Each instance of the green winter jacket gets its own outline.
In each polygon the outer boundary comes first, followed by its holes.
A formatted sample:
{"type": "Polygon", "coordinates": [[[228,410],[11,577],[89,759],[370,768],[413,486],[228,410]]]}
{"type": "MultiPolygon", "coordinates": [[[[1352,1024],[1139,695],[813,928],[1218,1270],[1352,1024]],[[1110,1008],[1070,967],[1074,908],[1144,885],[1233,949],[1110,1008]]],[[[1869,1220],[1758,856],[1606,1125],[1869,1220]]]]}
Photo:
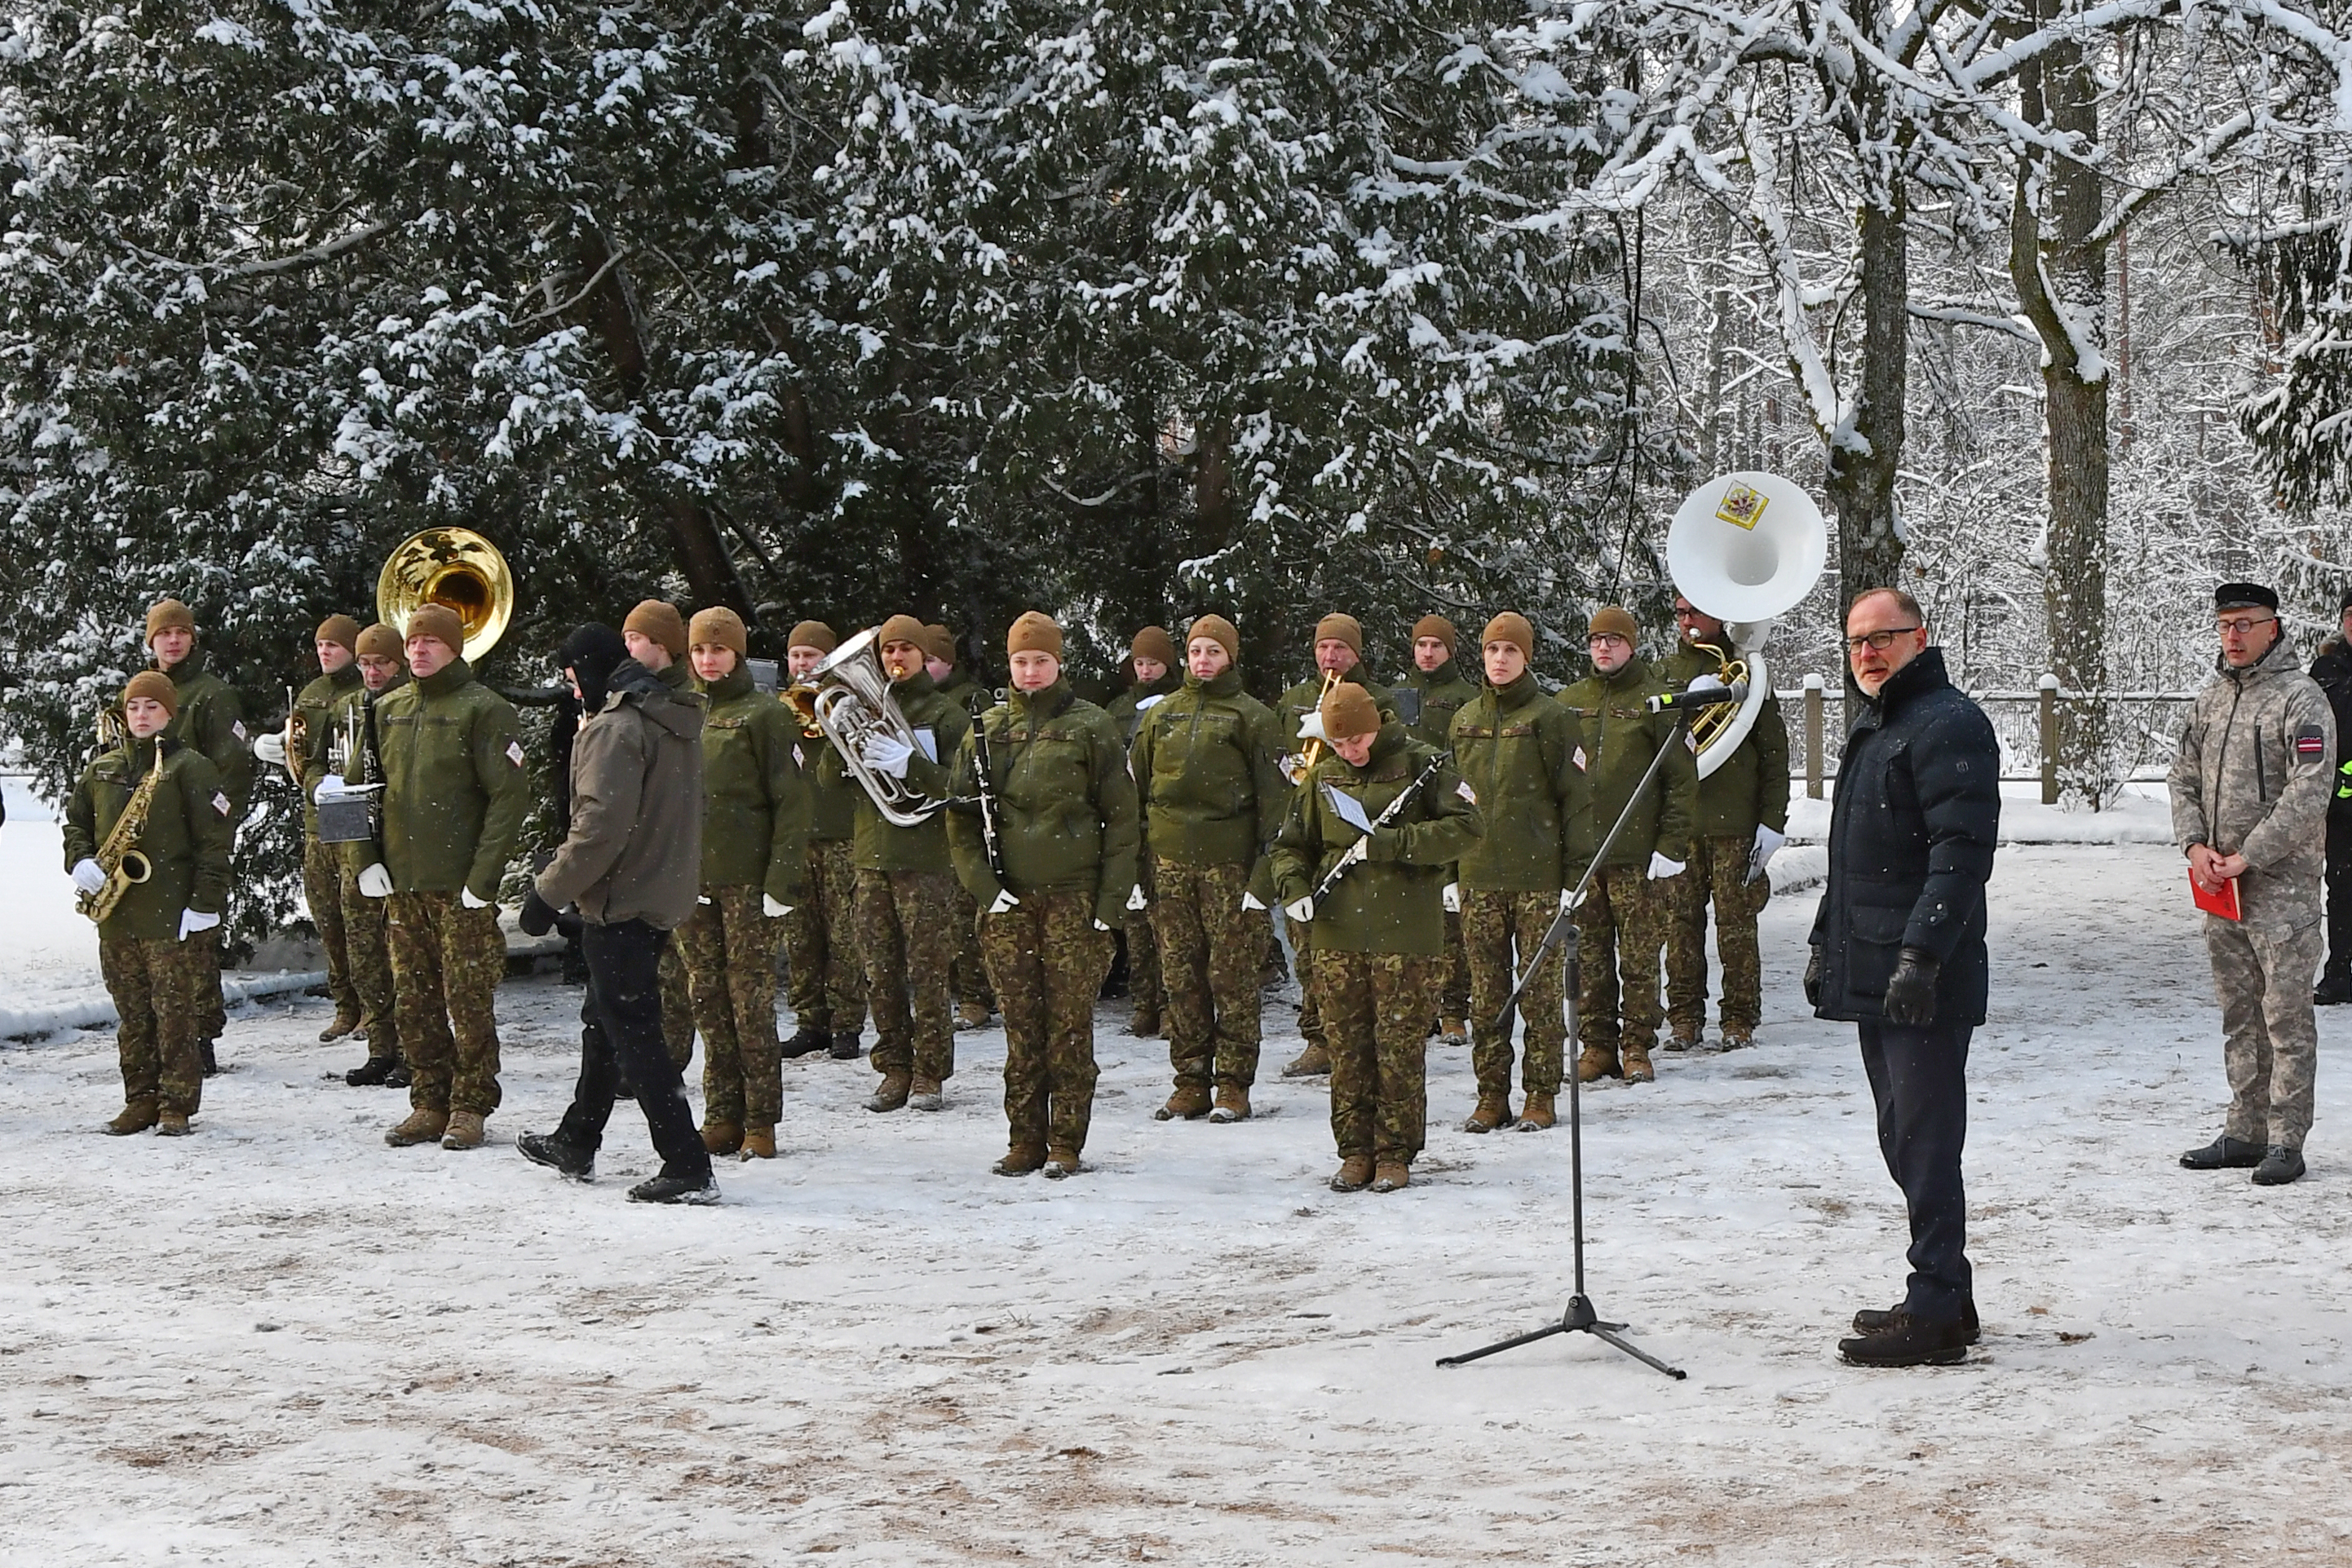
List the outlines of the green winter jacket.
{"type": "Polygon", "coordinates": [[[340,768],[347,783],[356,785],[370,781],[369,768],[380,764],[381,726],[371,715],[372,705],[379,716],[383,700],[411,684],[405,668],[397,670],[381,693],[371,694],[362,682],[340,694],[329,716],[335,735],[316,775],[307,779],[305,790],[314,796],[320,779],[340,768]],[[355,762],[346,754],[346,742],[356,716],[362,747],[365,747],[371,728],[375,729],[379,755],[375,763],[355,762]]]}
{"type": "Polygon", "coordinates": [[[1674,748],[1608,854],[1605,868],[1645,867],[1654,850],[1671,861],[1686,861],[1696,817],[1697,782],[1695,760],[1673,715],[1649,713],[1644,700],[1670,688],[1637,656],[1612,676],[1591,675],[1559,693],[1558,702],[1580,719],[1581,760],[1591,789],[1591,843],[1597,848],[1630,801],[1661,746],[1671,740],[1674,748]]]}
{"type": "MultiPolygon", "coordinates": [[[[1323,676],[1319,669],[1284,693],[1276,708],[1276,716],[1283,721],[1283,748],[1286,757],[1298,754],[1305,743],[1300,735],[1300,726],[1307,716],[1318,712],[1323,686],[1323,676]]],[[[1370,679],[1367,664],[1360,660],[1342,679],[1361,685],[1373,698],[1384,724],[1401,721],[1392,692],[1370,679]]]]}
{"type": "Polygon", "coordinates": [[[207,653],[200,644],[178,664],[164,672],[174,685],[179,704],[164,733],[173,739],[193,747],[211,761],[232,804],[231,826],[243,821],[255,783],[250,735],[244,721],[243,703],[236,692],[207,669],[207,653]]]}
{"type": "MultiPolygon", "coordinates": [[[[1445,946],[1442,893],[1451,864],[1475,845],[1484,828],[1482,811],[1453,766],[1442,764],[1388,825],[1374,835],[1365,862],[1351,866],[1315,909],[1309,930],[1315,950],[1438,956],[1445,946]]],[[[1401,722],[1389,722],[1380,731],[1365,768],[1358,770],[1334,752],[1322,759],[1296,792],[1271,856],[1277,897],[1285,906],[1312,894],[1335,863],[1362,835],[1331,804],[1328,790],[1350,797],[1371,821],[1441,753],[1411,737],[1401,722]]]]}
{"type": "Polygon", "coordinates": [[[1181,688],[1145,711],[1130,755],[1150,851],[1160,861],[1182,865],[1241,864],[1256,869],[1286,812],[1290,788],[1279,767],[1285,743],[1279,722],[1266,706],[1243,691],[1239,669],[1230,667],[1207,684],[1187,675],[1181,688]]]}
{"type": "Polygon", "coordinates": [[[1545,694],[1530,671],[1507,686],[1486,691],[1458,711],[1450,736],[1456,768],[1475,796],[1486,830],[1461,859],[1457,879],[1465,891],[1550,892],[1575,885],[1591,852],[1590,794],[1584,768],[1578,760],[1581,732],[1574,716],[1545,694]]]}
{"type": "MultiPolygon", "coordinates": [[[[890,687],[896,706],[920,742],[909,762],[907,784],[930,800],[947,800],[950,794],[950,768],[971,726],[966,711],[940,695],[931,678],[920,670],[890,687]]],[[[942,811],[937,811],[917,826],[901,828],[886,821],[861,785],[852,777],[848,786],[855,790],[854,865],[860,870],[948,873],[953,871],[942,811]]]]}
{"type": "Polygon", "coordinates": [[[1423,673],[1416,664],[1405,674],[1397,693],[1401,709],[1413,706],[1412,700],[1402,696],[1408,690],[1417,694],[1419,716],[1408,725],[1415,738],[1442,749],[1449,746],[1453,718],[1463,707],[1479,695],[1481,687],[1464,679],[1457,662],[1450,658],[1434,671],[1423,673]]]}
{"type": "Polygon", "coordinates": [[[1076,697],[1066,681],[1025,696],[1015,690],[984,716],[1005,877],[1002,884],[989,863],[979,806],[977,748],[968,734],[958,747],[955,779],[959,808],[948,814],[958,874],[981,908],[986,910],[1002,890],[1021,897],[1035,892],[1080,891],[1092,894],[1096,920],[1114,928],[1128,922],[1128,899],[1137,884],[1139,835],[1137,797],[1125,747],[1105,710],[1076,697]]]}
{"type": "Polygon", "coordinates": [[[794,757],[798,726],[790,708],[757,688],[740,661],[730,674],[703,687],[709,705],[701,729],[704,804],[699,887],[704,891],[729,886],[758,886],[768,896],[786,904],[797,903],[803,877],[812,796],[794,757]]]}
{"type": "MultiPolygon", "coordinates": [[[[216,915],[224,910],[229,883],[234,811],[215,768],[200,752],[168,737],[163,737],[164,776],[150,804],[145,828],[136,845],[152,862],[150,879],[131,887],[100,927],[101,937],[176,941],[183,910],[216,915]]],[[[66,869],[94,857],[153,765],[157,739],[135,740],[100,755],[83,773],[68,804],[61,832],[66,869]]]]}
{"type": "Polygon", "coordinates": [[[355,661],[331,674],[323,674],[309,683],[295,699],[294,711],[305,717],[304,754],[299,759],[307,834],[316,835],[315,793],[320,780],[332,770],[339,725],[344,723],[352,694],[364,687],[355,661]]]}
{"type": "MultiPolygon", "coordinates": [[[[386,784],[381,799],[382,852],[395,892],[470,893],[494,903],[530,802],[530,790],[512,705],[474,677],[469,663],[459,657],[431,676],[381,694],[375,701],[376,733],[386,784]]],[[[346,847],[354,856],[370,852],[365,843],[346,847]]]]}
{"type": "MultiPolygon", "coordinates": [[[[1759,825],[1784,832],[1790,795],[1789,735],[1777,698],[1767,693],[1747,737],[1698,785],[1696,831],[1702,837],[1736,837],[1752,841],[1759,825]]],[[[1685,691],[1698,675],[1719,675],[1720,664],[1713,653],[1685,644],[1659,664],[1659,672],[1675,692],[1685,691]]]]}
{"type": "Polygon", "coordinates": [[[811,801],[811,842],[849,841],[855,835],[863,788],[850,773],[838,753],[826,739],[794,736],[804,777],[808,781],[811,801]]]}
{"type": "Polygon", "coordinates": [[[1133,683],[1104,706],[1124,742],[1131,746],[1139,733],[1142,716],[1170,695],[1182,689],[1187,678],[1181,668],[1172,668],[1159,680],[1150,683],[1133,683]]]}

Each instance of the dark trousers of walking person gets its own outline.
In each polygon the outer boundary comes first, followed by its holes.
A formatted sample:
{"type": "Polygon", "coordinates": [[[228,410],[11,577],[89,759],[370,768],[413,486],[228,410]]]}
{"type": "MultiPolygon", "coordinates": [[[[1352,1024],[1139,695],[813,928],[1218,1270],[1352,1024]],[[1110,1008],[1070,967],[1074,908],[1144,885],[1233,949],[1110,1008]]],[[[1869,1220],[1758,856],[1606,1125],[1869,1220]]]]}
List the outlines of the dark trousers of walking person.
{"type": "Polygon", "coordinates": [[[1887,1169],[1905,1194],[1912,1238],[1907,1255],[1911,1267],[1905,1309],[1922,1321],[1948,1322],[1960,1317],[1972,1300],[1971,1270],[1965,1255],[1965,1205],[1961,1166],[1967,1118],[1966,1061],[1972,1029],[1968,1026],[1907,1027],[1862,1020],[1859,1029],[1861,1052],[1876,1107],[1879,1142],[1887,1169]]]}
{"type": "Polygon", "coordinates": [[[664,1044],[659,965],[671,934],[641,921],[634,920],[606,925],[583,924],[582,946],[589,977],[583,1007],[582,1063],[574,1094],[555,1135],[563,1142],[593,1152],[600,1147],[605,1126],[625,1082],[644,1113],[655,1147],[663,1159],[662,1176],[685,1178],[708,1177],[712,1168],[685,1093],[681,1073],[664,1044]]]}

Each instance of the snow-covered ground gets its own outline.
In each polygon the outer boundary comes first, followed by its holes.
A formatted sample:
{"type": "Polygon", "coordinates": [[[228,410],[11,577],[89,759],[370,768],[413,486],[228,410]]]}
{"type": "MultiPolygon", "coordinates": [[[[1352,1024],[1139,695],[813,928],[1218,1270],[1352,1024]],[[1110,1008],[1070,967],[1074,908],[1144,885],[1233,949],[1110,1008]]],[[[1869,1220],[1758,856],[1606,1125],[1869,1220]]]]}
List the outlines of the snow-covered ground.
{"type": "MultiPolygon", "coordinates": [[[[1903,1218],[1877,1155],[1851,1033],[1805,1018],[1794,985],[1811,897],[1780,899],[1766,915],[1769,992],[1757,1050],[1663,1061],[1659,1083],[1589,1096],[1591,1281],[1600,1306],[1691,1375],[1675,1384],[1580,1335],[1445,1372],[1433,1360],[1556,1315],[1569,1290],[1568,1137],[1456,1131],[1471,1099],[1465,1051],[1432,1047],[1431,1145],[1407,1193],[1335,1196],[1321,1087],[1273,1076],[1297,1044],[1289,1009],[1272,1009],[1261,1119],[1232,1127],[1156,1123],[1164,1049],[1097,1023],[1104,1075],[1087,1172],[1066,1184],[997,1178],[1001,1035],[965,1035],[945,1114],[868,1115],[863,1063],[791,1062],[782,1160],[723,1169],[724,1205],[685,1212],[629,1206],[622,1188],[654,1166],[633,1107],[620,1109],[597,1184],[566,1186],[513,1154],[515,1134],[551,1124],[568,1093],[577,994],[544,979],[505,990],[507,1103],[478,1154],[385,1148],[401,1097],[329,1081],[356,1052],[313,1043],[324,1003],[275,1001],[239,1016],[194,1138],[109,1140],[95,1131],[118,1101],[110,1040],[95,1033],[0,1049],[0,1562],[23,1563],[767,1564],[773,1562],[1322,1563],[2134,1564],[2352,1562],[2347,1078],[2326,1065],[2307,1180],[2274,1193],[2173,1164],[2215,1131],[2224,1093],[2204,960],[2170,850],[2130,845],[2006,850],[1993,894],[1997,1019],[1976,1046],[1969,1169],[1984,1345],[1959,1369],[1869,1374],[1833,1358],[1843,1318],[1900,1294],[1903,1218]]],[[[2323,1013],[2330,1051],[2352,1021],[2323,1013]]]]}

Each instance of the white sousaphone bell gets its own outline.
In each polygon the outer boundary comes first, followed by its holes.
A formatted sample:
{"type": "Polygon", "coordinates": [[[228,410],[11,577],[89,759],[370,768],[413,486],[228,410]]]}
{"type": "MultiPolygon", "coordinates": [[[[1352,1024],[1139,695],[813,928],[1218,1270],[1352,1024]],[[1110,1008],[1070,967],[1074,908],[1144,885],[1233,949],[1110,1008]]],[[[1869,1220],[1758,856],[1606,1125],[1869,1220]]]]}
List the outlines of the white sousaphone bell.
{"type": "Polygon", "coordinates": [[[1717,650],[1725,685],[1747,685],[1747,697],[1738,706],[1704,710],[1690,726],[1701,778],[1717,769],[1746,738],[1771,689],[1761,650],[1777,619],[1809,595],[1825,567],[1827,531],[1821,509],[1802,487],[1780,475],[1742,471],[1717,476],[1692,490],[1672,519],[1667,542],[1667,566],[1675,589],[1701,612],[1724,622],[1732,648],[1717,650]]]}

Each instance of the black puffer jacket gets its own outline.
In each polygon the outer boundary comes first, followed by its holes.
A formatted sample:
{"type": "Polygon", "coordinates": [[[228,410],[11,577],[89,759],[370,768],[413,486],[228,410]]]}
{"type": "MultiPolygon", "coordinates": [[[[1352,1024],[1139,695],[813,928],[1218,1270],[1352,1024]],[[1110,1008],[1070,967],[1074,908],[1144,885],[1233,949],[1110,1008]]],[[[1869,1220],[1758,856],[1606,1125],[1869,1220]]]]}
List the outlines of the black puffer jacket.
{"type": "Polygon", "coordinates": [[[1998,741],[1983,711],[1948,683],[1940,649],[1930,647],[1889,679],[1876,700],[1865,702],[1845,744],[1833,797],[1827,881],[1811,937],[1823,958],[1819,1017],[1844,1020],[1877,1020],[1885,991],[1903,947],[1915,947],[1940,959],[1936,1025],[1981,1024],[1988,1001],[1985,885],[1992,868],[2000,814],[1998,741]]]}
{"type": "Polygon", "coordinates": [[[2335,715],[2337,775],[2333,788],[2329,811],[2331,828],[2338,832],[2352,825],[2352,773],[2346,770],[2352,766],[2352,648],[2339,631],[2325,639],[2317,649],[2307,674],[2320,687],[2335,715]]]}

